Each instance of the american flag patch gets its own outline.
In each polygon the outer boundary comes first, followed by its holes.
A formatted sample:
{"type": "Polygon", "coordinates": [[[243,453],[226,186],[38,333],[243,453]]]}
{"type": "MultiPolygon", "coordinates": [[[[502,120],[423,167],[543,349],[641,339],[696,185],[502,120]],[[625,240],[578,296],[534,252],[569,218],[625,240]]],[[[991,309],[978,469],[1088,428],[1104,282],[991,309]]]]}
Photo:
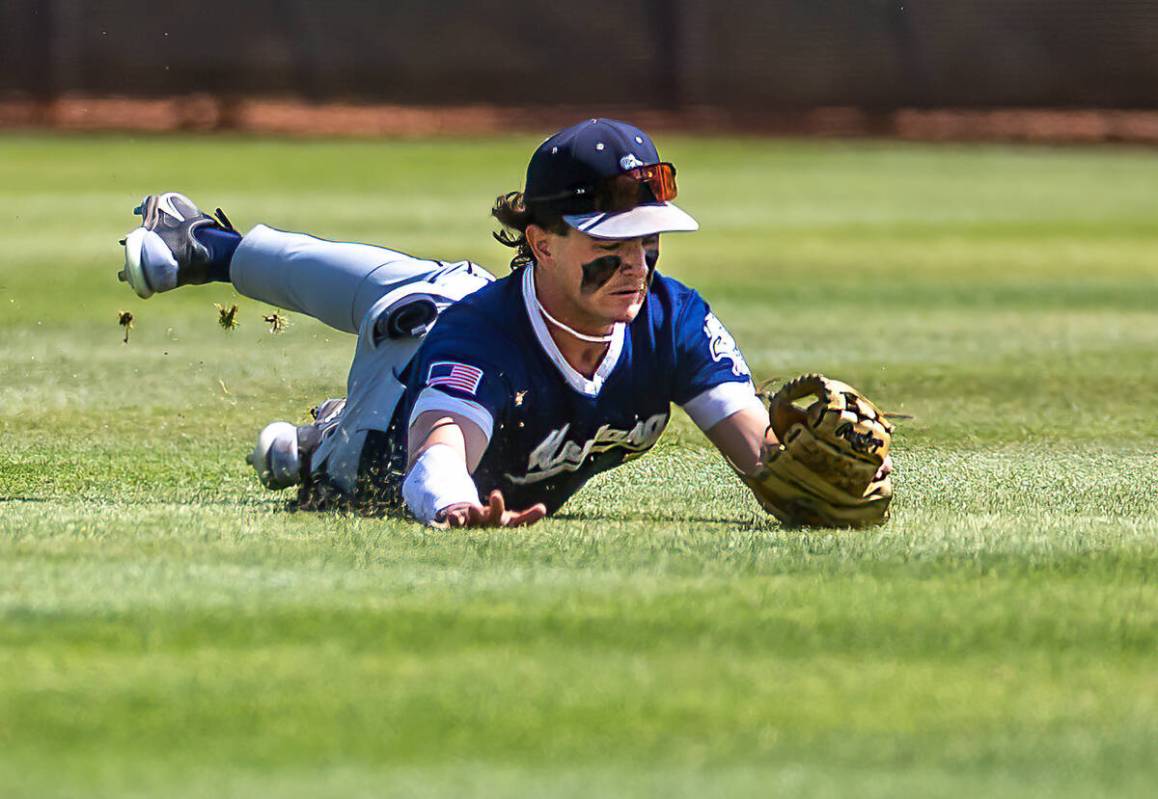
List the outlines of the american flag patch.
{"type": "Polygon", "coordinates": [[[441,386],[470,394],[475,395],[483,375],[482,369],[456,362],[437,361],[430,364],[426,386],[441,386]]]}

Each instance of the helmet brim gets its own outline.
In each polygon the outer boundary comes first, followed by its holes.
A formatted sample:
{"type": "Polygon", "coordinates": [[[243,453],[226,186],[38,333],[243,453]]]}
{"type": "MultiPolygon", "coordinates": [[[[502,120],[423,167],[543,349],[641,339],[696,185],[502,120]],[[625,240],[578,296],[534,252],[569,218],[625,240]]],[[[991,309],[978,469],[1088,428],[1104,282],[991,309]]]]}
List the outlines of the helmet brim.
{"type": "Polygon", "coordinates": [[[628,211],[617,213],[592,213],[576,215],[566,215],[562,218],[571,227],[592,237],[604,239],[627,239],[647,236],[668,232],[691,232],[699,229],[699,225],[693,217],[670,202],[640,205],[628,211]]]}

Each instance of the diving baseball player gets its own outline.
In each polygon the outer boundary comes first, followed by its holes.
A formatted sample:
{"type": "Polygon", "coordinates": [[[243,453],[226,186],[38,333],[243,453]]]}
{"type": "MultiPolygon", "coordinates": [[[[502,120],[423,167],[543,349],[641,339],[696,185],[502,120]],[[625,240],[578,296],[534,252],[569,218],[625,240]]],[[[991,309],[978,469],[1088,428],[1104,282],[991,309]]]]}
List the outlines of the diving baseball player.
{"type": "Polygon", "coordinates": [[[328,241],[258,225],[242,237],[220,211],[213,219],[180,194],[150,195],[138,209],[144,224],[126,237],[123,279],[143,298],[185,285],[228,280],[242,295],[311,316],[358,337],[345,399],[324,402],[311,426],[273,422],[262,431],[250,460],[267,488],[297,487],[303,508],[352,507],[371,512],[408,513],[423,523],[441,526],[507,526],[533,523],[563,506],[592,476],[651,450],[669,422],[672,403],[680,405],[760,497],[758,476],[776,442],[766,437],[770,417],[754,390],[748,366],[730,334],[695,290],[657,272],[661,233],[697,230],[697,222],[671,202],[676,196],[675,167],[661,159],[649,136],[632,125],[610,119],[590,119],[556,133],[536,149],[529,163],[524,190],[499,197],[492,211],[503,230],[496,237],[516,251],[510,274],[498,279],[473,263],[424,260],[376,246],[328,241]]]}

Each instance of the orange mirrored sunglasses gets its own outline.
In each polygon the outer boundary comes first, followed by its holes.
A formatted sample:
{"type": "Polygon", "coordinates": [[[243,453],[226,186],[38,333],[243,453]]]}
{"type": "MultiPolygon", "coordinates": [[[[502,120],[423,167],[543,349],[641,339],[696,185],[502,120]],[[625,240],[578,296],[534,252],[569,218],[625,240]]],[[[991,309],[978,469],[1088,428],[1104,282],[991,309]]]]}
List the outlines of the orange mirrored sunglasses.
{"type": "Polygon", "coordinates": [[[668,162],[661,162],[656,164],[641,166],[604,179],[596,187],[581,187],[549,196],[526,198],[532,203],[574,200],[586,201],[589,210],[607,213],[620,213],[646,203],[667,202],[677,197],[676,172],[674,165],[668,162]]]}
{"type": "Polygon", "coordinates": [[[604,180],[596,191],[594,210],[613,213],[625,211],[645,203],[667,202],[677,197],[676,172],[673,164],[665,162],[637,167],[604,180]]]}

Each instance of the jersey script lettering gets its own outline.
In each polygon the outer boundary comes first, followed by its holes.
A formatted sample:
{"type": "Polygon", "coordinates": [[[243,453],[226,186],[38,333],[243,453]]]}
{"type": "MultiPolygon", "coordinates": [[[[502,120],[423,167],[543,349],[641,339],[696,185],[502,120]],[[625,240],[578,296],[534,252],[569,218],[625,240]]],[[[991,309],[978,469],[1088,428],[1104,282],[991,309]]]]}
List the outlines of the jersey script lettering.
{"type": "Polygon", "coordinates": [[[620,448],[636,453],[650,449],[658,440],[666,426],[668,414],[657,414],[639,422],[629,430],[615,429],[606,424],[598,428],[593,438],[582,444],[565,440],[571,423],[549,433],[544,439],[530,454],[527,472],[525,476],[505,475],[515,484],[528,484],[547,479],[564,471],[577,471],[589,455],[605,452],[615,448],[620,448]]]}

